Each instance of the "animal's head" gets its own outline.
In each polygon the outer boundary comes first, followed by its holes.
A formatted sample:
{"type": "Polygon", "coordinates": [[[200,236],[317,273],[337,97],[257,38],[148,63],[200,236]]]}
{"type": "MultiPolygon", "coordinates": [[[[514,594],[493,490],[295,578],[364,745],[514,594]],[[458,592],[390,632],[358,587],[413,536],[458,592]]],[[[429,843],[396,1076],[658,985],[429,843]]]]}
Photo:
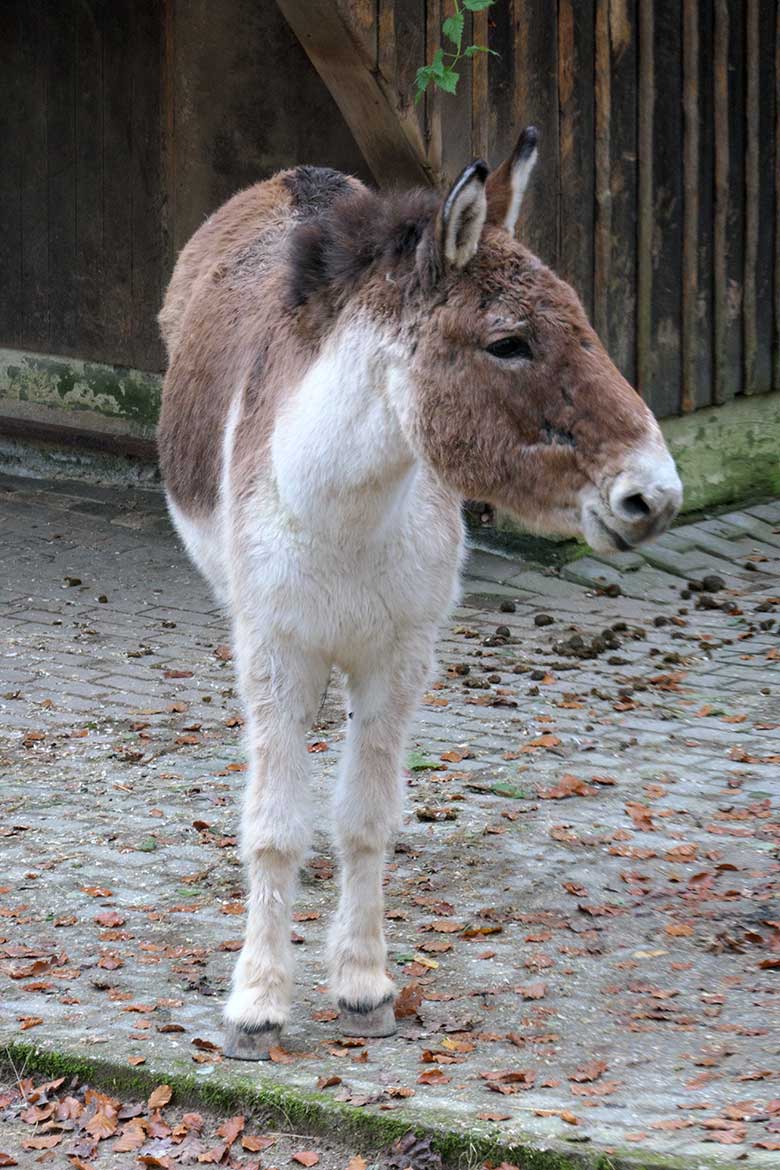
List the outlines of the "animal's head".
{"type": "Polygon", "coordinates": [[[411,446],[446,483],[467,497],[488,501],[513,511],[525,525],[539,532],[584,536],[594,549],[608,553],[659,536],[669,525],[681,503],[683,489],[653,413],[615,367],[588,321],[576,293],[514,238],[524,190],[536,160],[537,131],[527,127],[510,158],[492,173],[479,161],[467,166],[443,200],[421,193],[392,201],[369,193],[343,201],[308,243],[311,278],[334,289],[349,290],[349,299],[334,297],[350,313],[367,311],[391,330],[389,391],[411,446]]]}

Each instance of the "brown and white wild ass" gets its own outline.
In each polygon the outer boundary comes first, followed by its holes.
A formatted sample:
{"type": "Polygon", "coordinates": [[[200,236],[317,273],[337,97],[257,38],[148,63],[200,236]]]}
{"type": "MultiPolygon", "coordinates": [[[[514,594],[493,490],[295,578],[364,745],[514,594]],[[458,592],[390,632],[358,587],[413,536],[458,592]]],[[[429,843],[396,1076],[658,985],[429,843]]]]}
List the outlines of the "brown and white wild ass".
{"type": "Polygon", "coordinates": [[[600,552],[630,547],[665,530],[682,501],[680,482],[653,415],[611,362],[573,291],[514,238],[524,188],[536,158],[537,131],[527,128],[510,158],[491,174],[481,160],[468,165],[443,200],[428,191],[381,195],[334,171],[302,166],[235,195],[198,230],[179,257],[159,319],[170,356],[158,439],[171,513],[189,552],[231,614],[237,672],[245,707],[250,766],[242,824],[242,844],[250,881],[246,936],[225,1010],[227,1055],[262,1060],[279,1037],[291,1000],[290,914],[295,882],[312,826],[305,739],[333,664],[346,673],[351,716],[333,803],[333,825],[340,858],[340,901],[330,935],[330,986],[346,1033],[385,1036],[394,1031],[393,985],[384,967],[382,860],[401,813],[401,760],[406,731],[431,668],[437,626],[454,600],[464,545],[460,506],[464,497],[492,500],[540,532],[582,535],[600,552]]]}

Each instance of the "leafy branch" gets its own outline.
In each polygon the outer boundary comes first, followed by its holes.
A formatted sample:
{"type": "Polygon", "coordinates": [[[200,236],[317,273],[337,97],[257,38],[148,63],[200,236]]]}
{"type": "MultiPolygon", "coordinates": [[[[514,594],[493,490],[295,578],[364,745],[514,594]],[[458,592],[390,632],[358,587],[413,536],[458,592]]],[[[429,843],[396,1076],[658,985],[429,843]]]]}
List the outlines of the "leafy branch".
{"type": "Polygon", "coordinates": [[[460,74],[455,68],[461,60],[470,58],[479,53],[497,54],[486,46],[473,44],[463,47],[463,38],[465,23],[465,11],[480,12],[492,6],[495,0],[454,0],[454,13],[442,22],[442,33],[448,42],[454,46],[454,51],[449,51],[442,48],[437,49],[430,63],[418,69],[415,79],[416,91],[415,102],[419,101],[430,85],[452,94],[456,93],[460,74]]]}

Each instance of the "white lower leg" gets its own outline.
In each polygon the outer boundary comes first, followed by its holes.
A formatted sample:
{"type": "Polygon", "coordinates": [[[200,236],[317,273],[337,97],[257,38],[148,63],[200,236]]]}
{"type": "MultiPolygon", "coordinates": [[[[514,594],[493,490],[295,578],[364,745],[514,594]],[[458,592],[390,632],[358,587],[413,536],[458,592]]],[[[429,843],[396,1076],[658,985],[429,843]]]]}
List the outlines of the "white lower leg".
{"type": "Polygon", "coordinates": [[[385,848],[360,844],[348,839],[341,845],[341,890],[339,907],[330,934],[330,969],[331,989],[340,1006],[357,1012],[370,1010],[393,996],[394,987],[386,972],[386,948],[383,926],[383,904],[382,877],[385,848]]]}
{"type": "Polygon", "coordinates": [[[298,867],[301,859],[300,852],[284,852],[271,848],[257,850],[248,863],[250,890],[245,942],[233,973],[232,991],[225,1007],[226,1019],[244,1029],[263,1029],[273,1026],[281,1028],[288,1014],[291,999],[293,962],[290,940],[290,918],[298,867]]]}
{"type": "Polygon", "coordinates": [[[290,921],[297,876],[311,832],[305,734],[328,674],[322,663],[286,649],[254,656],[242,664],[241,681],[246,702],[250,770],[242,821],[242,851],[248,868],[249,892],[245,943],[234,970],[231,993],[224,1009],[227,1026],[226,1054],[251,1059],[262,1059],[277,1040],[290,1008],[293,964],[290,940],[290,921]]]}
{"type": "Polygon", "coordinates": [[[330,934],[330,991],[342,1010],[342,1026],[346,1017],[351,1031],[380,1035],[393,1031],[392,1002],[394,986],[387,973],[382,880],[385,851],[399,824],[401,808],[401,755],[408,721],[430,662],[430,644],[427,638],[418,638],[408,647],[397,646],[397,660],[382,660],[382,673],[376,673],[376,662],[350,676],[351,719],[343,763],[337,785],[334,809],[335,834],[341,859],[341,892],[339,906],[330,934]],[[360,1017],[371,1022],[371,1027],[360,1027],[360,1017]]]}

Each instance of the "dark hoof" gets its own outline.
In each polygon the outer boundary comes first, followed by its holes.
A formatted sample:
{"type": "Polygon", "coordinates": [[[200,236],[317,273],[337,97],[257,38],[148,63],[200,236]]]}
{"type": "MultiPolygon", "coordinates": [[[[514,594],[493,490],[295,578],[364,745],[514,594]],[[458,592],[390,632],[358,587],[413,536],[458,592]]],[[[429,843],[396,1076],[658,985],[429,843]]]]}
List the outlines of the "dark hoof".
{"type": "Polygon", "coordinates": [[[281,1033],[281,1025],[269,1023],[247,1026],[242,1026],[226,1021],[223,1048],[223,1055],[230,1059],[249,1061],[262,1061],[270,1059],[270,1050],[280,1045],[281,1033]]]}
{"type": "Polygon", "coordinates": [[[387,1037],[396,1034],[396,1022],[394,1012],[394,1001],[391,995],[384,1000],[373,1006],[361,1003],[349,1004],[343,1001],[338,1002],[340,1014],[339,1028],[343,1035],[371,1038],[387,1037]]]}

